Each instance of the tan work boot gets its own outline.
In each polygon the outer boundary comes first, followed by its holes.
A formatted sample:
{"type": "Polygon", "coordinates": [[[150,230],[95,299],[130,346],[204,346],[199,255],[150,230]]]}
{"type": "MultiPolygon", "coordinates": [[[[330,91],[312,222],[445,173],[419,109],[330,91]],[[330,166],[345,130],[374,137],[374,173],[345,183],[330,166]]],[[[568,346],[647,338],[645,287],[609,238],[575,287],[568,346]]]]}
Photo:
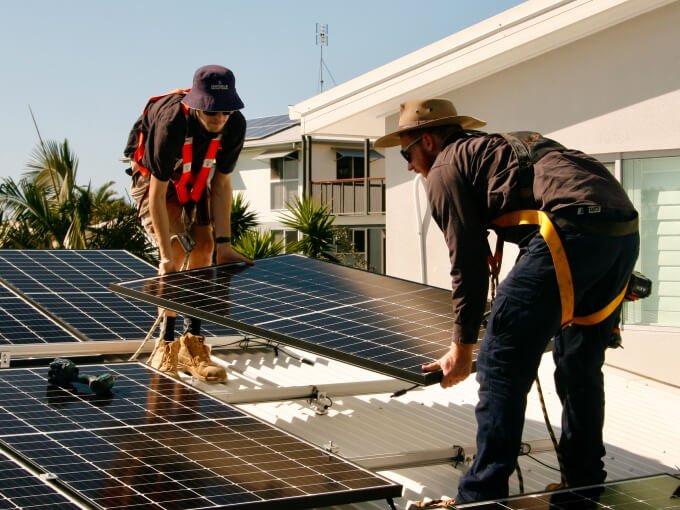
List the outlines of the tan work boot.
{"type": "Polygon", "coordinates": [[[208,382],[226,382],[227,378],[226,370],[222,367],[213,363],[210,357],[210,349],[204,342],[204,337],[186,333],[179,339],[180,343],[180,347],[178,355],[178,369],[189,373],[201,381],[208,382]]]}
{"type": "Polygon", "coordinates": [[[448,499],[445,498],[437,500],[426,499],[422,501],[412,502],[408,502],[407,510],[444,509],[455,509],[455,499],[448,499]]]}
{"type": "Polygon", "coordinates": [[[155,350],[147,361],[148,365],[158,370],[174,377],[178,377],[177,367],[178,361],[178,353],[180,349],[180,342],[176,340],[172,342],[161,341],[161,343],[155,350]]]}

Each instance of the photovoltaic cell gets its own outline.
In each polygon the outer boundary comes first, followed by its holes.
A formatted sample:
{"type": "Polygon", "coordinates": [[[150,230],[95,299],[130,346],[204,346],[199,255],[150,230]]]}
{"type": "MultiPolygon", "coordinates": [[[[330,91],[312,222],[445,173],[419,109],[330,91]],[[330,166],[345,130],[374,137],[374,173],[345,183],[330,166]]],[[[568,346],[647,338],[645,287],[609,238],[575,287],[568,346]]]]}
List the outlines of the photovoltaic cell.
{"type": "Polygon", "coordinates": [[[441,372],[424,374],[420,366],[440,357],[449,349],[452,325],[450,291],[324,262],[296,255],[286,255],[259,260],[254,266],[231,265],[164,276],[111,285],[114,291],[263,337],[394,376],[418,384],[431,384],[440,380],[441,372]]]}
{"type": "Polygon", "coordinates": [[[660,474],[651,476],[608,483],[596,487],[578,488],[547,493],[542,493],[510,498],[500,501],[486,502],[456,505],[461,509],[490,510],[549,510],[587,510],[608,509],[629,510],[680,509],[680,479],[667,474],[660,474]]]}
{"type": "Polygon", "coordinates": [[[251,119],[247,120],[246,139],[247,140],[261,139],[274,134],[288,128],[299,124],[299,121],[290,119],[288,115],[280,115],[278,116],[274,116],[251,119]]]}
{"type": "Polygon", "coordinates": [[[49,318],[43,313],[13,293],[5,286],[0,283],[0,345],[30,344],[52,342],[78,342],[77,338],[49,318]]]}
{"type": "Polygon", "coordinates": [[[400,496],[400,486],[197,391],[193,388],[141,365],[126,364],[79,367],[81,374],[111,372],[116,378],[113,396],[105,398],[97,397],[80,388],[81,393],[48,386],[45,369],[11,369],[0,371],[0,393],[11,396],[0,408],[0,443],[40,471],[50,474],[58,485],[99,508],[138,508],[167,509],[190,508],[305,508],[400,496]]]}
{"type": "Polygon", "coordinates": [[[5,509],[48,510],[76,510],[80,507],[69,501],[66,497],[22,466],[0,453],[0,508],[5,509]]]}
{"type": "MultiPolygon", "coordinates": [[[[156,269],[140,259],[122,250],[0,250],[0,276],[13,290],[78,335],[81,340],[138,340],[144,338],[153,324],[157,314],[156,307],[125,298],[110,291],[110,283],[126,279],[146,277],[156,274],[156,269]]],[[[211,335],[235,333],[223,327],[205,328],[205,334],[211,335]]],[[[63,330],[56,338],[44,336],[44,342],[63,342],[63,330]]]]}

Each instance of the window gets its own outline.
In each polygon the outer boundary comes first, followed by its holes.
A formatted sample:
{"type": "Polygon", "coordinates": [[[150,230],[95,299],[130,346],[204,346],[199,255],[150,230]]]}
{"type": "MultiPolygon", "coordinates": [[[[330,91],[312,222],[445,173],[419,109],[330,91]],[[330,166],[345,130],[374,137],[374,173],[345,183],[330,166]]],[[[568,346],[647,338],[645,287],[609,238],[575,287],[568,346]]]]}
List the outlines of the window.
{"type": "Polygon", "coordinates": [[[284,246],[284,253],[288,253],[290,245],[298,241],[298,232],[295,230],[271,230],[272,235],[275,242],[281,242],[284,246]]]}
{"type": "Polygon", "coordinates": [[[364,168],[364,156],[348,156],[340,152],[336,152],[336,179],[346,179],[361,178],[365,177],[364,168]]]}
{"type": "Polygon", "coordinates": [[[638,324],[680,327],[680,157],[661,157],[655,158],[624,160],[622,164],[623,185],[640,214],[640,225],[641,245],[637,268],[641,272],[653,280],[652,296],[646,299],[626,304],[624,312],[624,319],[627,324],[638,324]]]}
{"type": "Polygon", "coordinates": [[[287,203],[292,201],[298,192],[298,184],[299,180],[298,175],[298,164],[297,151],[289,156],[270,159],[271,165],[271,202],[270,206],[272,210],[278,210],[285,209],[287,203]]]}

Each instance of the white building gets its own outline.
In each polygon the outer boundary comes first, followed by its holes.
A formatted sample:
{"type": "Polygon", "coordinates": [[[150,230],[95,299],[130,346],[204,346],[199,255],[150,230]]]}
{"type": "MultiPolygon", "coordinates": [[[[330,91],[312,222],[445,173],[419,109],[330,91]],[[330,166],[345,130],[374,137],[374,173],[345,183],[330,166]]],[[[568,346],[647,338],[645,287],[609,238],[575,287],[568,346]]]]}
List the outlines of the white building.
{"type": "Polygon", "coordinates": [[[348,228],[356,255],[366,262],[365,267],[374,272],[385,273],[385,168],[383,155],[369,148],[369,141],[355,136],[302,136],[298,121],[290,121],[287,115],[249,119],[245,144],[233,176],[234,192],[242,192],[253,210],[257,211],[260,228],[273,231],[276,237],[287,244],[297,239],[297,232],[285,229],[279,219],[286,210],[286,204],[304,192],[328,206],[336,217],[334,225],[348,228]]]}
{"type": "MultiPolygon", "coordinates": [[[[625,308],[624,349],[608,353],[608,363],[678,385],[680,377],[676,368],[680,345],[680,106],[680,3],[676,0],[530,0],[525,3],[289,108],[290,119],[300,119],[302,134],[314,137],[349,136],[374,139],[397,128],[399,103],[411,98],[442,97],[453,100],[460,114],[470,114],[487,121],[488,132],[533,130],[600,158],[622,182],[640,212],[642,244],[638,268],[654,280],[654,297],[625,308]]],[[[391,275],[447,288],[449,268],[447,250],[440,233],[427,214],[425,193],[395,149],[386,150],[386,273],[391,275]]],[[[505,270],[515,257],[507,252],[505,270]]]]}

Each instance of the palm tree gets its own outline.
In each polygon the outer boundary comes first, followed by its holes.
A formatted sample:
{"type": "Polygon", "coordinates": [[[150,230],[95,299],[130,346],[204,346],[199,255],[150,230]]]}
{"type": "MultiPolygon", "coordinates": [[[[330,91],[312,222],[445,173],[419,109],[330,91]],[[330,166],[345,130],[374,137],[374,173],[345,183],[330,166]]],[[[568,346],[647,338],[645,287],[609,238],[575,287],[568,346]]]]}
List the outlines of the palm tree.
{"type": "Polygon", "coordinates": [[[234,243],[234,250],[251,259],[260,259],[282,254],[285,245],[280,241],[275,241],[271,232],[272,231],[248,230],[241,235],[234,243]]]}
{"type": "Polygon", "coordinates": [[[6,178],[0,185],[0,211],[3,222],[0,231],[0,248],[70,249],[125,249],[151,262],[154,258],[151,244],[136,219],[135,210],[131,203],[117,197],[112,189],[113,181],[93,190],[91,186],[83,187],[76,184],[78,159],[70,149],[67,139],[62,144],[51,141],[44,142],[40,137],[40,142],[34,150],[26,173],[18,183],[6,178]]]}
{"type": "Polygon", "coordinates": [[[249,202],[246,200],[242,192],[238,192],[232,199],[230,220],[231,220],[231,234],[232,240],[235,244],[238,240],[245,232],[253,230],[257,225],[257,214],[249,210],[250,206],[249,202]]]}
{"type": "Polygon", "coordinates": [[[333,249],[334,231],[333,223],[335,218],[327,206],[309,196],[297,197],[293,201],[286,204],[287,212],[280,217],[280,222],[287,227],[295,229],[303,234],[303,238],[289,246],[290,251],[299,252],[310,257],[339,262],[337,258],[331,251],[333,249]]]}

